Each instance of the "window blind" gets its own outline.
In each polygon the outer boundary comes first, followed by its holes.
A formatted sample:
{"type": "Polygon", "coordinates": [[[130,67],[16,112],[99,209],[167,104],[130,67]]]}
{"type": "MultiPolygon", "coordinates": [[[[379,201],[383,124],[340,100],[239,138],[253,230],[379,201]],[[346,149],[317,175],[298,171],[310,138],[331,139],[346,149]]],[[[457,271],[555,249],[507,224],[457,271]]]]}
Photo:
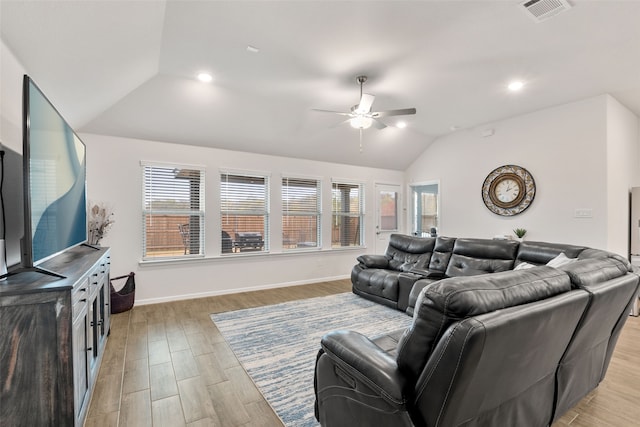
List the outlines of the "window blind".
{"type": "Polygon", "coordinates": [[[249,175],[221,172],[220,177],[220,199],[221,205],[222,253],[256,251],[268,251],[269,195],[268,176],[249,175]]]}
{"type": "Polygon", "coordinates": [[[346,247],[351,246],[363,246],[362,230],[364,229],[364,184],[335,182],[332,183],[332,248],[346,247]]]}
{"type": "Polygon", "coordinates": [[[205,215],[204,194],[204,169],[196,168],[191,166],[143,164],[143,259],[162,258],[177,258],[196,255],[200,256],[204,255],[204,219],[205,215]]]}
{"type": "Polygon", "coordinates": [[[308,179],[284,177],[282,181],[282,211],[283,249],[311,248],[320,246],[321,228],[321,190],[320,181],[315,179],[308,179]]]}

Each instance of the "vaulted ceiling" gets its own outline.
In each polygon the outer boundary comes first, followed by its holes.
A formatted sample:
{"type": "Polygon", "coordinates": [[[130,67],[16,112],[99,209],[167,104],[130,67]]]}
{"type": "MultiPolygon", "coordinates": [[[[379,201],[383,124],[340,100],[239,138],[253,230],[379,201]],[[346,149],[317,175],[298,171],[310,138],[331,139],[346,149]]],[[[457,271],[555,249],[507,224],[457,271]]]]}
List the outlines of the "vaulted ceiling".
{"type": "Polygon", "coordinates": [[[516,1],[28,1],[0,1],[1,38],[48,97],[77,131],[392,169],[403,170],[439,136],[481,127],[487,123],[608,92],[640,117],[640,1],[570,1],[574,7],[537,24],[516,1]],[[358,150],[358,131],[343,123],[344,117],[311,110],[315,108],[347,111],[360,100],[356,75],[368,75],[364,91],[375,95],[374,110],[416,107],[417,115],[402,117],[408,127],[397,129],[395,117],[386,119],[386,129],[368,129],[363,132],[363,153],[358,150]],[[510,93],[505,86],[513,79],[521,79],[526,86],[518,93],[510,93]],[[200,83],[194,76],[203,70],[213,74],[212,83],[200,83]]]}

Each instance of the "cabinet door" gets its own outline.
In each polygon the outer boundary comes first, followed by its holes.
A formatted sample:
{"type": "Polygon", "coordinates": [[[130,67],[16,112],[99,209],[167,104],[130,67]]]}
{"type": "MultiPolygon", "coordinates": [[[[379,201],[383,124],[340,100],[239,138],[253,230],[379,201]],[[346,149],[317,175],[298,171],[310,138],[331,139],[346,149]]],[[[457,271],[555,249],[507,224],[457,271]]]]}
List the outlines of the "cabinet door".
{"type": "Polygon", "coordinates": [[[87,338],[89,333],[88,324],[86,302],[84,308],[73,324],[73,346],[74,368],[75,417],[78,418],[80,415],[86,399],[89,388],[89,373],[87,359],[87,350],[88,346],[87,338]]]}
{"type": "Polygon", "coordinates": [[[99,330],[100,326],[98,323],[99,308],[98,307],[99,298],[97,294],[90,299],[87,316],[89,325],[88,331],[87,348],[87,358],[89,367],[88,367],[90,374],[90,380],[97,374],[98,347],[99,345],[99,330]]]}
{"type": "Polygon", "coordinates": [[[0,300],[0,377],[2,378],[0,388],[0,424],[8,426],[36,426],[73,425],[73,394],[71,380],[71,362],[67,358],[71,344],[70,333],[71,324],[70,315],[70,296],[62,292],[45,292],[45,293],[6,298],[0,300]]]}

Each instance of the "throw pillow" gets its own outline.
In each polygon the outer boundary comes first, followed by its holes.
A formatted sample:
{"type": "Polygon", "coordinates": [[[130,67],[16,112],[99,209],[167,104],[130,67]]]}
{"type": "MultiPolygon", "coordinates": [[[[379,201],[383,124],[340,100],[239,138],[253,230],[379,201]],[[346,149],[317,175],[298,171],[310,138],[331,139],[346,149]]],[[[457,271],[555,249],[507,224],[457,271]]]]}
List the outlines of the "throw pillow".
{"type": "Polygon", "coordinates": [[[527,269],[535,267],[535,265],[530,263],[524,262],[519,263],[514,269],[515,270],[520,270],[527,269]]]}
{"type": "Polygon", "coordinates": [[[576,258],[569,258],[565,255],[564,251],[557,256],[548,262],[546,265],[552,267],[557,268],[564,265],[569,264],[576,261],[578,259],[576,258]]]}

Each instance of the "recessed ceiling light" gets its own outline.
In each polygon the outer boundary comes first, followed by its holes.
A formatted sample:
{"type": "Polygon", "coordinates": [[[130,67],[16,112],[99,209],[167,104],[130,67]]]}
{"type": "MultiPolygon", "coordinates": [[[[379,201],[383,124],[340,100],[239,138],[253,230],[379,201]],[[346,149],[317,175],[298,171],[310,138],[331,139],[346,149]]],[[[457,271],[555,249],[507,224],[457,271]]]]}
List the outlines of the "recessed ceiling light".
{"type": "Polygon", "coordinates": [[[259,52],[259,48],[256,47],[251,45],[248,45],[246,49],[249,52],[253,53],[257,53],[259,52]]]}
{"type": "Polygon", "coordinates": [[[513,81],[508,84],[508,89],[511,91],[518,91],[522,89],[524,85],[525,84],[521,81],[513,81]]]}
{"type": "Polygon", "coordinates": [[[212,81],[213,79],[212,75],[208,73],[202,72],[197,75],[198,80],[202,81],[200,82],[208,83],[212,81]]]}
{"type": "Polygon", "coordinates": [[[400,121],[401,122],[397,122],[396,127],[399,128],[406,128],[407,125],[406,122],[400,121]]]}

